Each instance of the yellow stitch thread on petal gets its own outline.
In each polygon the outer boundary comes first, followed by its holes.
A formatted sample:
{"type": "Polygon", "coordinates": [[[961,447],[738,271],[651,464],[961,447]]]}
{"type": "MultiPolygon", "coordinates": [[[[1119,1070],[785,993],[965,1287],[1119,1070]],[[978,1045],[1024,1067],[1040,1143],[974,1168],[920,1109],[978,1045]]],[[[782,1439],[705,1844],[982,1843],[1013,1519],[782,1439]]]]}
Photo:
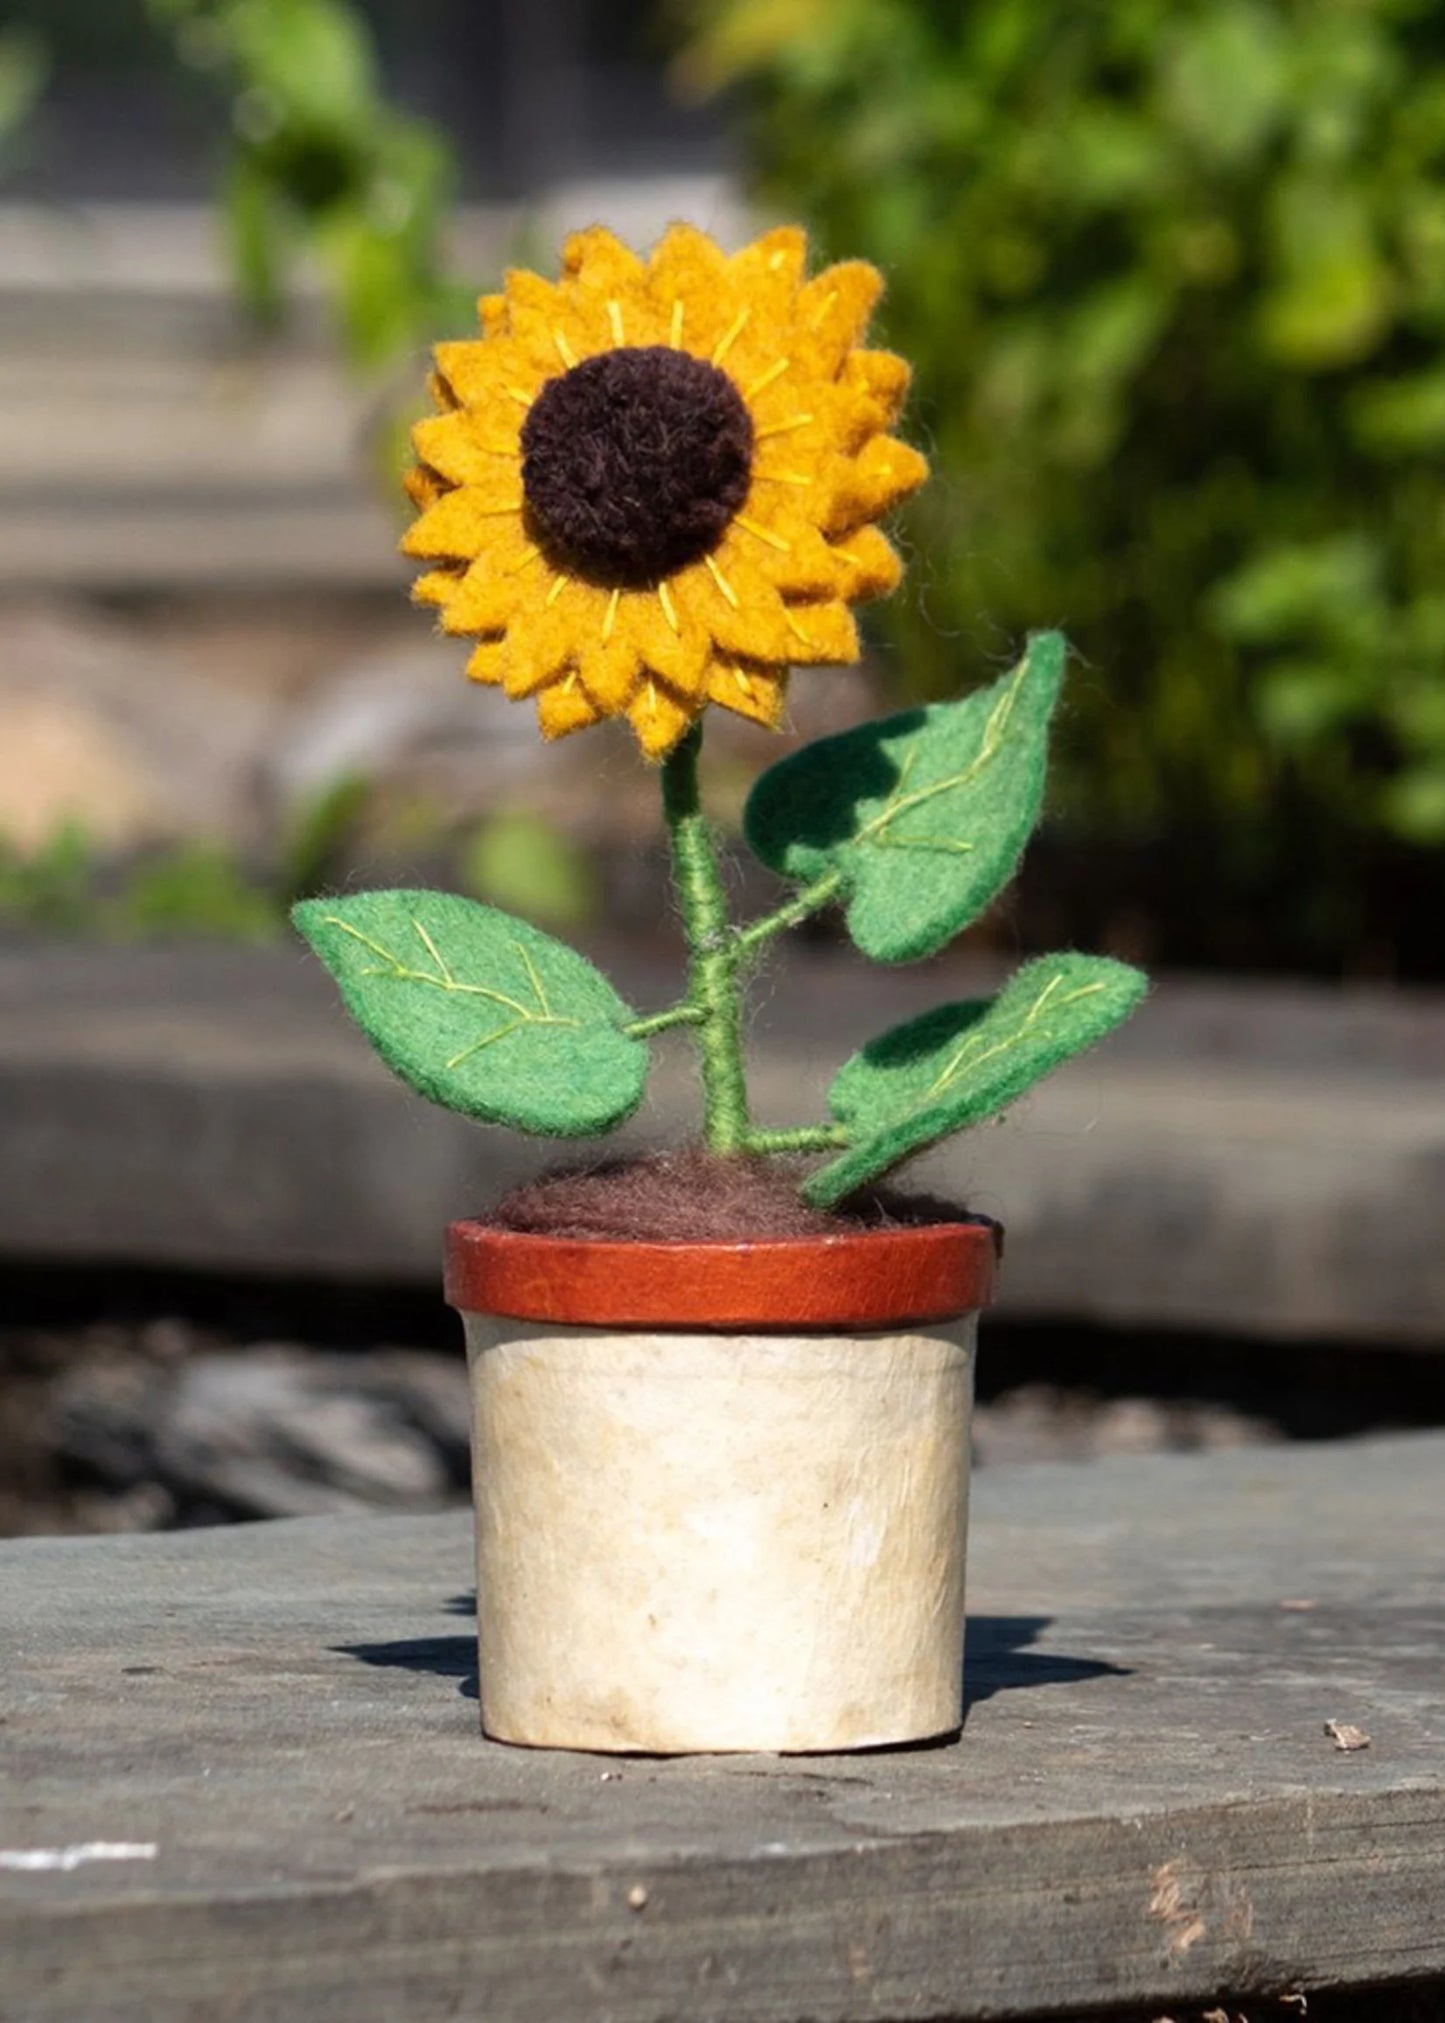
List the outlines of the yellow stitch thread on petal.
{"type": "Polygon", "coordinates": [[[715,366],[720,366],[723,360],[751,319],[751,305],[745,305],[735,316],[725,332],[714,347],[711,356],[711,363],[715,366]]]}
{"type": "Polygon", "coordinates": [[[672,305],[669,330],[669,341],[672,348],[681,350],[684,321],[684,305],[681,298],[676,298],[672,305]]]}
{"type": "Polygon", "coordinates": [[[751,697],[754,693],[751,681],[741,668],[734,668],[736,683],[746,696],[751,697]]]}
{"type": "Polygon", "coordinates": [[[792,472],[769,472],[755,471],[753,476],[758,481],[777,484],[807,490],[815,481],[806,475],[792,472]]]}
{"type": "Polygon", "coordinates": [[[809,426],[816,420],[813,413],[804,413],[755,431],[755,439],[759,441],[766,440],[800,428],[809,426]]]}
{"type": "Polygon", "coordinates": [[[604,645],[610,641],[615,627],[622,593],[620,588],[613,588],[610,594],[602,625],[602,638],[604,645]]]}
{"type": "Polygon", "coordinates": [[[568,579],[562,574],[555,576],[548,590],[545,602],[547,608],[551,608],[557,601],[567,584],[568,579]]]}
{"type": "Polygon", "coordinates": [[[513,383],[508,383],[503,389],[507,396],[523,406],[530,408],[533,401],[533,396],[513,383]]]}
{"type": "Polygon", "coordinates": [[[779,357],[745,389],[746,398],[750,401],[756,398],[788,370],[791,360],[786,357],[779,357]]]}
{"type": "Polygon", "coordinates": [[[680,634],[680,626],[676,606],[666,583],[661,581],[657,586],[658,599],[668,624],[674,634],[680,634]]]}
{"type": "Polygon", "coordinates": [[[553,335],[555,347],[565,367],[570,370],[574,368],[578,362],[576,355],[562,330],[554,328],[553,335]]]}
{"type": "Polygon", "coordinates": [[[709,554],[704,557],[704,562],[718,589],[728,603],[736,610],[739,606],[739,600],[736,592],[717,564],[713,556],[709,554]]]}
{"type": "Polygon", "coordinates": [[[620,303],[616,298],[608,298],[606,305],[607,316],[614,342],[619,348],[625,344],[625,338],[622,311],[620,303]]]}
{"type": "Polygon", "coordinates": [[[814,639],[797,621],[790,609],[785,616],[789,631],[805,646],[811,648],[815,645],[814,639]]]}
{"type": "Polygon", "coordinates": [[[776,551],[787,554],[792,552],[792,544],[751,519],[741,514],[736,514],[734,523],[776,551]]]}

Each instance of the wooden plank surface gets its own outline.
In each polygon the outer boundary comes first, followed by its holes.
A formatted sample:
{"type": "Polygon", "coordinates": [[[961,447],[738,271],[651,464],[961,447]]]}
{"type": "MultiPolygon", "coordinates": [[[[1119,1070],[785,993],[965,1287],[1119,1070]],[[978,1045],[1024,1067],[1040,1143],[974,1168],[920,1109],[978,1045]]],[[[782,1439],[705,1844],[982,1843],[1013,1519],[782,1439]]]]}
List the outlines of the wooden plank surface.
{"type": "Polygon", "coordinates": [[[144,1538],[23,1542],[0,1548],[0,1615],[7,1626],[0,1817],[0,2016],[13,2023],[293,2023],[491,2022],[862,2023],[862,2018],[1030,2016],[1126,2001],[1158,2007],[1445,1974],[1445,1437],[1426,1435],[1335,1446],[984,1471],[978,1481],[971,1564],[970,1711],[962,1738],[939,1747],[838,1758],[631,1760],[512,1751],[479,1738],[469,1619],[469,1533],[463,1518],[323,1520],[144,1538]],[[1369,1734],[1369,1747],[1342,1752],[1324,1732],[1331,1720],[1369,1734]]]}

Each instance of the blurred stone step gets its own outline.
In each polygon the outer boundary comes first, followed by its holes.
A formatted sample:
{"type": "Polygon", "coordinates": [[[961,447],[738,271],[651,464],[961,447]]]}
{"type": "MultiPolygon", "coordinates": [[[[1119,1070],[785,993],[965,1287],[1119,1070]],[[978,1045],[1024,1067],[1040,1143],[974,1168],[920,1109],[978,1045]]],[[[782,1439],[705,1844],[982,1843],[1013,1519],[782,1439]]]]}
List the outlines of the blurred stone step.
{"type": "MultiPolygon", "coordinates": [[[[1009,1229],[1003,1305],[1013,1315],[1292,1338],[1445,1347],[1445,998],[1164,979],[1133,1023],[993,1123],[960,1137],[912,1168],[909,1179],[1001,1218],[1009,1229]]],[[[0,952],[0,1258],[435,1283],[442,1227],[558,1158],[557,1148],[482,1128],[425,1104],[392,1080],[341,1015],[329,982],[302,949],[63,947],[0,952]]],[[[854,1045],[933,1002],[986,989],[994,979],[962,961],[880,974],[838,952],[801,949],[778,961],[759,993],[751,1030],[757,1111],[768,1124],[815,1119],[831,1072],[854,1045]]],[[[605,1149],[686,1139],[697,1127],[692,1065],[684,1041],[661,1044],[644,1113],[605,1149]]],[[[599,954],[632,1002],[653,1009],[675,996],[677,971],[660,957],[609,949],[599,954]]]]}

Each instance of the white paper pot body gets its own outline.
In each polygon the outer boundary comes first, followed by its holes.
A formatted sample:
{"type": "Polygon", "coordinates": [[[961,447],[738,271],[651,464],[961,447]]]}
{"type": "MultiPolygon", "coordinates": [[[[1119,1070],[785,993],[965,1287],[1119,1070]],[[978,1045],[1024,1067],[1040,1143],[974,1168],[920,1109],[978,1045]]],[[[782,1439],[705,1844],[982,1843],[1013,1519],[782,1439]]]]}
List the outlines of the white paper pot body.
{"type": "Polygon", "coordinates": [[[961,1723],[966,1522],[975,1317],[884,1332],[799,1334],[619,1331],[507,1320],[465,1315],[473,1385],[481,1716],[488,1735],[515,1743],[605,1752],[836,1751],[944,1735],[961,1723]]]}

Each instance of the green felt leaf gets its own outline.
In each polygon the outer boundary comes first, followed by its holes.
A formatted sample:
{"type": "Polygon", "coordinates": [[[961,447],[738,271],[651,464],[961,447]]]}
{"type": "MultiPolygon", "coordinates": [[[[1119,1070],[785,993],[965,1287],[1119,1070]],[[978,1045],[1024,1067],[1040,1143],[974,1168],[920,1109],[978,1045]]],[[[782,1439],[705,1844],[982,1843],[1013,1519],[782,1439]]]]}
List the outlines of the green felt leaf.
{"type": "Polygon", "coordinates": [[[770,868],[803,883],[836,874],[847,898],[846,925],[857,947],[875,960],[900,963],[934,953],[977,917],[1009,880],[1042,806],[1049,721],[1063,679],[1067,648],[1061,634],[1035,634],[1022,661],[1007,677],[958,701],[916,709],[814,743],[776,765],[758,781],[747,804],[744,833],[755,854],[770,868]]]}
{"type": "Polygon", "coordinates": [[[648,1062],[647,1047],[621,1030],[634,1016],[601,973],[568,946],[506,913],[456,895],[428,890],[396,890],[303,901],[292,910],[295,924],[338,981],[347,1008],[392,1070],[421,1094],[450,1109],[533,1133],[564,1137],[603,1133],[630,1115],[641,1099],[648,1062]]]}
{"type": "Polygon", "coordinates": [[[848,1149],[810,1177],[801,1191],[816,1206],[833,1204],[926,1146],[999,1110],[1060,1063],[1100,1040],[1138,1005],[1148,985],[1143,972],[1111,959],[1066,953],[1048,956],[1028,964],[996,998],[943,1005],[874,1039],[842,1066],[829,1092],[831,1112],[850,1133],[848,1149]]]}

